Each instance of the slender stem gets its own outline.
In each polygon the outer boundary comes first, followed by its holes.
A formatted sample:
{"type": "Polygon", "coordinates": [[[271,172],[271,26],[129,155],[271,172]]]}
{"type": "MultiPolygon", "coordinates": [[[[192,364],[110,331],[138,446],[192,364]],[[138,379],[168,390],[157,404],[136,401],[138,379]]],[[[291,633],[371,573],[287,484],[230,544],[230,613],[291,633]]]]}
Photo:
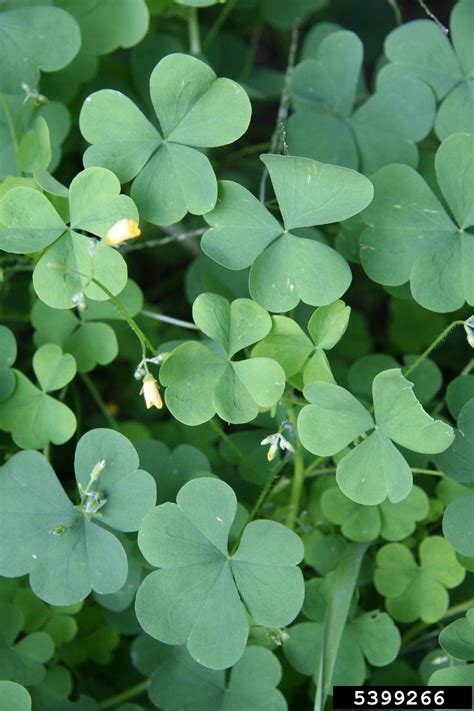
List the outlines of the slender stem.
{"type": "Polygon", "coordinates": [[[85,373],[81,373],[80,376],[96,404],[104,416],[108,423],[111,428],[117,430],[118,426],[116,421],[109,411],[101,395],[93,382],[89,376],[85,373]]]}
{"type": "Polygon", "coordinates": [[[211,27],[206,36],[203,43],[203,50],[206,51],[212,43],[223,25],[235,6],[237,0],[227,0],[227,1],[214,23],[211,27]]]}
{"type": "Polygon", "coordinates": [[[169,235],[158,239],[155,239],[142,242],[133,242],[125,246],[123,250],[124,253],[155,247],[161,247],[174,242],[184,242],[193,237],[201,236],[206,230],[206,228],[201,228],[187,232],[169,235]]]}
{"type": "Polygon", "coordinates": [[[24,108],[27,102],[28,98],[29,97],[25,97],[20,106],[17,119],[17,136],[18,142],[19,144],[22,138],[23,126],[23,116],[24,108]]]}
{"type": "Polygon", "coordinates": [[[123,305],[112,293],[106,286],[94,278],[90,278],[93,283],[102,289],[116,309],[124,318],[141,343],[143,352],[147,347],[153,355],[156,355],[156,350],[148,338],[143,332],[135,321],[131,316],[123,305]]]}
{"type": "MultiPolygon", "coordinates": [[[[309,466],[305,471],[305,477],[312,476],[317,476],[331,474],[337,472],[337,467],[335,466],[317,469],[313,467],[310,471],[309,466]]],[[[444,473],[442,471],[435,469],[411,468],[412,474],[420,474],[444,477],[444,473]]]]}
{"type": "Polygon", "coordinates": [[[449,35],[449,29],[440,22],[440,21],[428,7],[423,0],[417,0],[418,3],[428,17],[434,21],[434,22],[445,35],[449,35]]]}
{"type": "Polygon", "coordinates": [[[401,25],[402,23],[402,16],[400,8],[398,5],[397,0],[387,0],[388,3],[392,9],[395,17],[395,20],[397,25],[401,25]]]}
{"type": "Polygon", "coordinates": [[[463,369],[460,374],[460,376],[464,376],[469,374],[474,367],[474,358],[472,358],[466,365],[463,369]]]}
{"type": "Polygon", "coordinates": [[[6,96],[0,92],[0,97],[6,118],[12,142],[14,146],[16,152],[18,149],[18,142],[12,115],[6,96]]]}
{"type": "Polygon", "coordinates": [[[106,709],[113,708],[125,702],[142,695],[149,687],[150,681],[147,679],[125,690],[114,696],[99,703],[98,705],[100,709],[106,709]]]}
{"type": "Polygon", "coordinates": [[[464,325],[464,320],[456,320],[447,326],[428,347],[404,372],[404,376],[407,377],[427,358],[430,354],[447,336],[453,329],[460,325],[464,325]]]}
{"type": "Polygon", "coordinates": [[[188,17],[188,29],[190,48],[190,54],[197,55],[201,54],[201,45],[199,24],[198,15],[198,11],[196,7],[190,7],[188,17]]]}
{"type": "MultiPolygon", "coordinates": [[[[305,474],[304,460],[301,442],[298,437],[296,442],[294,458],[294,470],[290,495],[290,499],[286,525],[293,530],[295,526],[299,511],[301,498],[304,484],[305,474]]],[[[288,418],[296,430],[296,417],[294,412],[293,405],[288,405],[288,418]]]]}
{"type": "Polygon", "coordinates": [[[305,477],[309,476],[310,475],[316,470],[319,465],[320,464],[327,459],[327,457],[321,456],[320,456],[313,460],[313,462],[306,468],[305,473],[305,477]]]}
{"type": "MultiPolygon", "coordinates": [[[[299,22],[297,21],[293,27],[290,46],[288,56],[287,66],[280,100],[275,127],[271,140],[270,153],[277,153],[281,147],[281,143],[285,144],[285,124],[290,104],[291,96],[291,92],[290,83],[295,63],[298,44],[299,32],[299,22]]],[[[265,203],[265,199],[266,185],[268,177],[268,170],[265,168],[262,174],[260,185],[260,193],[259,198],[262,203],[265,203]]]]}
{"type": "Polygon", "coordinates": [[[178,319],[158,313],[153,312],[146,310],[141,310],[140,314],[147,317],[158,321],[167,323],[192,330],[199,330],[197,326],[193,323],[186,321],[178,319]]]}

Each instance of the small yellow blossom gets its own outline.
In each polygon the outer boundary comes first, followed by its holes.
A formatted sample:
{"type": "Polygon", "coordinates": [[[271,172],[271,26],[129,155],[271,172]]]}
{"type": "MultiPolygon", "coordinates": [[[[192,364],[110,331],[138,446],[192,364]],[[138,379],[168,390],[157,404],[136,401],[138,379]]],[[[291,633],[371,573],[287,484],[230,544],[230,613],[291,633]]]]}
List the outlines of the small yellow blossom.
{"type": "Polygon", "coordinates": [[[110,246],[119,246],[124,242],[139,237],[141,233],[137,223],[133,220],[125,218],[115,223],[108,231],[104,241],[110,246]]]}
{"type": "Polygon", "coordinates": [[[157,383],[151,374],[147,374],[143,380],[143,386],[140,394],[143,394],[145,401],[147,409],[154,407],[160,409],[164,406],[160,395],[157,383]]]}

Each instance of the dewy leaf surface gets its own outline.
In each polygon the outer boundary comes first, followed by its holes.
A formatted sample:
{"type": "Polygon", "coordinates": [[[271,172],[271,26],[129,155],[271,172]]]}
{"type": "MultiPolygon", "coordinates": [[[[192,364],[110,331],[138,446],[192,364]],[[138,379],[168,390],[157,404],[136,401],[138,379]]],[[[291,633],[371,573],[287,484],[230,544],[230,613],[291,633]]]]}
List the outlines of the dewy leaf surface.
{"type": "Polygon", "coordinates": [[[139,532],[139,546],[150,564],[160,568],[145,579],[137,593],[136,612],[141,625],[153,637],[168,644],[187,644],[188,651],[196,661],[212,669],[222,669],[234,664],[244,653],[249,627],[246,611],[250,614],[255,623],[279,627],[287,624],[298,614],[304,595],[302,573],[296,566],[303,554],[301,541],[294,533],[274,522],[256,521],[247,526],[237,552],[229,557],[227,546],[229,531],[236,512],[236,497],[228,485],[215,479],[200,478],[185,485],[178,494],[176,504],[166,503],[153,510],[144,520],[139,532]]]}

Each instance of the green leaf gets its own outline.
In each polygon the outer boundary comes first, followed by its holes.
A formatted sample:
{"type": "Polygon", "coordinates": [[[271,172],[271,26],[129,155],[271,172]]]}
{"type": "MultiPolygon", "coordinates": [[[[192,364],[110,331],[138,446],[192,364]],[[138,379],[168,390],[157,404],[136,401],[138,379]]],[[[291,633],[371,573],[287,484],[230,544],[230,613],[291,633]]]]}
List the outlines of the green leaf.
{"type": "Polygon", "coordinates": [[[158,707],[174,711],[204,708],[208,711],[239,711],[251,704],[254,709],[270,709],[274,711],[286,711],[286,703],[281,693],[275,688],[281,677],[281,667],[277,659],[269,650],[255,646],[248,647],[241,658],[233,667],[227,680],[224,670],[208,669],[196,663],[184,647],[169,647],[142,635],[135,640],[132,653],[136,665],[141,672],[152,677],[149,692],[150,699],[158,707]],[[260,673],[255,674],[256,667],[260,673]]]}
{"type": "Polygon", "coordinates": [[[430,678],[428,682],[429,686],[474,686],[474,665],[470,664],[471,665],[454,666],[436,671],[430,678]]]}
{"type": "Polygon", "coordinates": [[[160,382],[167,387],[165,394],[166,404],[174,416],[183,423],[190,425],[198,425],[212,418],[216,413],[225,421],[236,423],[248,422],[256,417],[260,408],[271,408],[280,398],[284,390],[285,374],[276,361],[268,358],[255,358],[237,361],[230,360],[232,355],[266,335],[271,328],[271,320],[267,312],[249,299],[239,299],[229,304],[225,298],[214,294],[201,294],[194,303],[193,314],[197,325],[219,345],[213,348],[197,342],[189,342],[176,347],[160,368],[160,382]]]}
{"type": "Polygon", "coordinates": [[[467,611],[465,617],[456,620],[443,629],[440,634],[439,639],[440,644],[445,651],[454,658],[467,661],[474,661],[474,607],[467,611]]]}
{"type": "Polygon", "coordinates": [[[31,698],[27,690],[17,683],[10,681],[0,681],[0,685],[1,711],[31,711],[31,698]]]}
{"type": "Polygon", "coordinates": [[[171,452],[164,443],[153,440],[146,440],[137,443],[136,448],[139,455],[141,466],[153,476],[157,484],[157,503],[160,504],[166,501],[175,501],[177,493],[181,487],[200,473],[211,471],[211,466],[209,460],[199,449],[188,444],[180,444],[171,452]]]}
{"type": "Polygon", "coordinates": [[[389,544],[380,549],[376,557],[377,567],[374,577],[375,588],[386,598],[387,611],[397,620],[406,624],[419,619],[428,624],[433,623],[442,618],[448,609],[449,597],[447,590],[460,584],[464,579],[465,571],[456,559],[454,552],[445,539],[439,536],[424,538],[419,548],[419,566],[413,555],[404,545],[396,543],[389,544]]]}
{"type": "Polygon", "coordinates": [[[19,371],[13,370],[16,382],[15,389],[11,397],[0,405],[0,428],[11,433],[14,441],[18,446],[24,449],[40,449],[51,443],[58,445],[63,444],[72,437],[76,429],[76,418],[73,412],[63,403],[53,398],[40,390],[24,375],[19,371]]]}
{"type": "Polygon", "coordinates": [[[72,0],[58,0],[57,4],[70,13],[78,22],[81,32],[82,40],[81,51],[89,55],[101,55],[110,53],[120,47],[128,48],[134,46],[144,37],[149,25],[149,14],[145,0],[102,0],[98,3],[93,0],[84,0],[79,4],[72,0]],[[113,15],[113,22],[109,21],[113,15]]]}
{"type": "Polygon", "coordinates": [[[217,183],[207,156],[194,149],[225,145],[238,139],[246,130],[250,121],[251,109],[248,97],[240,86],[229,79],[218,78],[209,66],[192,56],[176,53],[164,57],[156,66],[150,78],[150,95],[163,135],[159,133],[128,98],[117,92],[106,90],[97,92],[86,99],[80,117],[81,131],[88,142],[93,144],[86,152],[84,160],[86,166],[101,165],[110,169],[124,182],[136,178],[132,186],[132,195],[143,217],[156,224],[167,224],[178,222],[189,211],[195,214],[203,214],[213,209],[217,198],[217,183]]]}
{"type": "Polygon", "coordinates": [[[424,520],[429,513],[429,499],[423,490],[418,486],[414,486],[408,496],[403,500],[395,504],[387,500],[377,506],[364,506],[352,501],[336,488],[329,489],[321,495],[321,509],[325,517],[331,522],[341,526],[341,530],[344,536],[350,540],[357,542],[367,542],[375,540],[380,536],[388,541],[400,541],[411,535],[416,527],[416,522],[424,520]]]}
{"type": "Polygon", "coordinates": [[[288,138],[291,153],[361,170],[369,175],[384,165],[392,163],[407,163],[416,167],[418,160],[418,152],[415,143],[426,137],[433,125],[435,113],[435,99],[430,88],[416,78],[385,72],[378,74],[376,92],[354,110],[354,103],[360,80],[363,48],[359,39],[354,33],[333,30],[321,38],[311,57],[297,65],[292,76],[293,102],[296,110],[288,122],[288,138]]]}
{"type": "Polygon", "coordinates": [[[46,197],[36,190],[26,187],[16,187],[6,193],[0,201],[0,248],[8,252],[23,254],[40,250],[54,242],[67,228],[63,221],[46,197]]]}
{"type": "Polygon", "coordinates": [[[423,409],[413,392],[413,384],[404,377],[399,369],[390,369],[380,373],[374,378],[372,387],[375,420],[352,394],[335,384],[316,383],[305,386],[304,395],[311,404],[303,407],[298,417],[298,430],[303,446],[311,452],[320,456],[331,456],[337,454],[357,438],[374,428],[373,432],[340,460],[337,466],[336,479],[343,493],[354,502],[366,505],[380,504],[388,497],[392,503],[398,503],[407,497],[412,487],[412,476],[409,465],[392,441],[415,452],[436,453],[444,450],[452,443],[454,436],[452,428],[440,421],[432,419],[423,409]]]}
{"type": "Polygon", "coordinates": [[[385,54],[394,63],[387,68],[406,75],[419,78],[428,83],[442,102],[439,108],[435,126],[438,137],[442,140],[454,133],[472,130],[472,99],[474,88],[472,65],[472,57],[468,49],[470,42],[469,28],[474,20],[473,7],[470,0],[463,0],[455,4],[450,17],[452,46],[447,37],[431,20],[423,20],[407,23],[393,31],[386,39],[385,54]]]}
{"type": "Polygon", "coordinates": [[[167,644],[187,644],[188,651],[196,661],[212,669],[222,669],[233,665],[244,653],[249,627],[246,610],[256,624],[274,627],[284,626],[294,619],[301,606],[304,594],[302,574],[296,566],[303,556],[303,545],[295,534],[279,524],[268,521],[254,521],[245,528],[237,553],[229,557],[227,549],[228,534],[236,511],[236,497],[228,485],[215,479],[201,478],[187,483],[179,492],[176,504],[167,503],[155,508],[144,520],[139,531],[139,545],[145,557],[151,564],[160,568],[145,579],[137,594],[136,611],[139,622],[147,633],[167,644]]]}
{"type": "Polygon", "coordinates": [[[12,394],[15,388],[16,381],[15,376],[11,368],[16,359],[17,353],[17,346],[15,337],[11,330],[5,326],[0,325],[0,402],[7,400],[12,394]]]}
{"type": "Polygon", "coordinates": [[[23,629],[24,619],[22,612],[12,605],[7,604],[0,607],[0,612],[2,620],[2,633],[0,637],[0,679],[12,681],[27,685],[33,685],[41,682],[45,675],[44,663],[50,660],[54,652],[54,645],[51,638],[45,632],[37,632],[29,635],[25,635],[18,639],[23,629]]]}
{"type": "Polygon", "coordinates": [[[457,427],[454,440],[449,448],[436,456],[435,461],[437,466],[442,470],[445,475],[462,484],[472,484],[474,481],[474,475],[472,464],[474,453],[474,397],[467,401],[460,411],[458,416],[457,427]]]}
{"type": "Polygon", "coordinates": [[[2,12],[0,16],[0,44],[3,63],[2,77],[0,81],[0,90],[8,94],[19,94],[23,82],[34,88],[38,83],[40,70],[47,72],[57,71],[68,64],[75,56],[79,50],[81,39],[78,25],[68,13],[59,8],[42,6],[38,7],[20,7],[2,12]]]}
{"type": "Polygon", "coordinates": [[[474,292],[470,275],[473,269],[472,235],[464,230],[473,224],[474,212],[474,175],[473,168],[474,136],[466,134],[452,136],[444,141],[436,155],[436,169],[438,182],[458,223],[454,224],[442,205],[431,191],[421,176],[407,166],[386,166],[373,177],[376,198],[362,216],[368,226],[361,236],[361,259],[363,267],[371,279],[386,285],[400,285],[410,281],[411,290],[416,301],[426,308],[437,312],[449,312],[461,307],[465,301],[474,305],[474,292]],[[464,176],[462,184],[458,180],[459,173],[464,176]]]}
{"type": "Polygon", "coordinates": [[[50,163],[52,158],[50,137],[48,125],[44,118],[40,116],[34,121],[34,128],[25,133],[19,145],[16,158],[19,169],[24,172],[32,173],[38,170],[46,170],[50,163]]]}
{"type": "Polygon", "coordinates": [[[74,377],[76,373],[76,364],[74,358],[69,354],[63,354],[61,348],[54,344],[47,344],[38,349],[33,356],[33,369],[43,392],[51,392],[62,388],[70,382],[74,377]]]}
{"type": "Polygon", "coordinates": [[[312,305],[324,305],[332,303],[341,296],[350,284],[351,276],[347,263],[339,254],[326,245],[291,233],[291,229],[329,223],[348,218],[362,209],[373,199],[371,182],[354,171],[320,163],[309,159],[287,156],[265,155],[262,159],[269,172],[281,211],[285,227],[281,226],[251,193],[241,186],[225,181],[219,184],[219,196],[216,208],[204,218],[212,228],[205,233],[202,240],[202,249],[208,256],[229,269],[241,269],[252,265],[249,282],[250,292],[256,301],[269,310],[283,312],[294,308],[301,300],[312,305]]]}
{"type": "Polygon", "coordinates": [[[127,576],[127,558],[123,547],[115,536],[101,524],[120,531],[132,531],[137,529],[144,515],[154,505],[156,494],[155,483],[150,475],[138,469],[138,455],[130,443],[120,434],[109,430],[98,429],[90,431],[80,439],[76,451],[75,468],[81,501],[79,507],[74,506],[64,492],[54,472],[44,457],[37,452],[25,451],[13,456],[3,468],[0,482],[1,508],[0,538],[3,542],[0,557],[0,574],[11,578],[30,573],[30,587],[37,596],[53,605],[71,605],[85,598],[92,589],[101,594],[111,593],[121,588],[127,576]],[[136,496],[130,497],[131,481],[136,496]]]}
{"type": "Polygon", "coordinates": [[[456,551],[462,555],[469,557],[474,557],[474,523],[472,514],[474,501],[474,494],[466,494],[458,497],[449,503],[446,509],[443,520],[443,533],[448,541],[456,551]]]}

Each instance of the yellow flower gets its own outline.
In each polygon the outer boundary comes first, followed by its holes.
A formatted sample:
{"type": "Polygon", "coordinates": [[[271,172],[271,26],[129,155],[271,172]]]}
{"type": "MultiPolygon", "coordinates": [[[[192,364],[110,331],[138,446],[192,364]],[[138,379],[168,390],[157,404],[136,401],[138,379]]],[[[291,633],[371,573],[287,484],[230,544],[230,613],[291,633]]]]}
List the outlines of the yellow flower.
{"type": "Polygon", "coordinates": [[[152,375],[148,374],[143,378],[143,386],[140,392],[144,397],[147,409],[154,407],[160,409],[164,406],[160,395],[156,380],[154,379],[152,375]]]}
{"type": "Polygon", "coordinates": [[[141,232],[136,222],[130,219],[124,218],[115,223],[108,231],[104,241],[110,246],[118,246],[126,241],[140,236],[141,232]]]}

